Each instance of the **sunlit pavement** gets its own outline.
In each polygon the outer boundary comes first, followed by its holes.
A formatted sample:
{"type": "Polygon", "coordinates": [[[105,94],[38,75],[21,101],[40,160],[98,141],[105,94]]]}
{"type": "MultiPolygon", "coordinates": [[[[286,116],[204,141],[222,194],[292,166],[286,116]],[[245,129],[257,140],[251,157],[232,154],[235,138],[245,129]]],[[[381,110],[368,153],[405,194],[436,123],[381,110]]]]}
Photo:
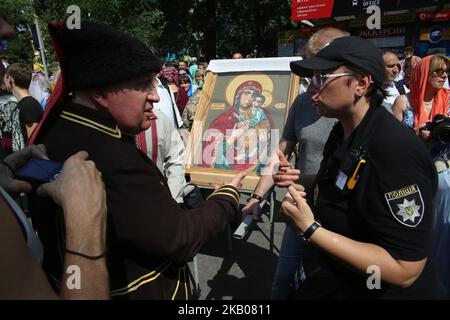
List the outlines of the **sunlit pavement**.
{"type": "MultiPolygon", "coordinates": [[[[285,226],[284,217],[279,211],[279,206],[285,192],[277,188],[277,198],[274,217],[273,246],[273,252],[270,251],[270,245],[271,225],[269,221],[269,206],[265,205],[262,217],[249,233],[244,240],[233,239],[228,230],[219,237],[209,242],[197,256],[200,291],[199,300],[221,299],[225,300],[240,299],[269,299],[272,277],[275,269],[284,230],[285,226]],[[231,239],[231,250],[229,250],[229,243],[231,239]]],[[[232,234],[239,225],[240,221],[238,220],[231,227],[232,234]]],[[[241,205],[245,204],[248,196],[244,195],[241,198],[241,205]]],[[[194,275],[194,265],[191,261],[189,267],[194,275]]]]}

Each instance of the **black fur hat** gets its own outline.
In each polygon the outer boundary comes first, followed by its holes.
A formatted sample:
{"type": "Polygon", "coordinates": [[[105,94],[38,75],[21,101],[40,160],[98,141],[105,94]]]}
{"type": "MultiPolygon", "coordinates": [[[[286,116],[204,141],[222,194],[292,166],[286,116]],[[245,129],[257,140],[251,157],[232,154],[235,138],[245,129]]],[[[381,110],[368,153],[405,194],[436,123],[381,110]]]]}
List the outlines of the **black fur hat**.
{"type": "Polygon", "coordinates": [[[53,44],[56,50],[60,52],[59,58],[67,83],[67,88],[71,91],[97,88],[112,85],[153,72],[159,72],[161,65],[159,60],[149,48],[141,41],[120,31],[89,21],[81,21],[81,29],[68,29],[65,23],[54,23],[49,25],[49,30],[53,37],[53,44]]]}

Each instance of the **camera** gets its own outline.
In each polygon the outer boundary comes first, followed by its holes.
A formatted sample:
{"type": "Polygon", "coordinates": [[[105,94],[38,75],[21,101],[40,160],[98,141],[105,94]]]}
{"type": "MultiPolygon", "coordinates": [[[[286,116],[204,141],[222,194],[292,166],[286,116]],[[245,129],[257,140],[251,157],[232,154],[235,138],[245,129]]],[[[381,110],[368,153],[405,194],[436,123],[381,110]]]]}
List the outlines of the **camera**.
{"type": "Polygon", "coordinates": [[[431,137],[435,140],[440,142],[441,143],[445,144],[450,142],[450,117],[446,117],[443,115],[434,115],[433,121],[429,122],[426,123],[425,127],[423,127],[423,130],[427,130],[431,132],[431,137]]]}

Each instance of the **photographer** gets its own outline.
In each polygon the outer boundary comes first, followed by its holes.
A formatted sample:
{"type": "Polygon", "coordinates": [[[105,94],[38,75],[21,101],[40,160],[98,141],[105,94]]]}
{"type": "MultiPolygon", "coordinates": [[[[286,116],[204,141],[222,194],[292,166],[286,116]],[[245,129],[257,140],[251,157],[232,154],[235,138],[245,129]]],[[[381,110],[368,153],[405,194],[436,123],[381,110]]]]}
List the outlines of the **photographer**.
{"type": "Polygon", "coordinates": [[[439,182],[438,189],[434,201],[433,248],[432,259],[437,267],[440,279],[450,293],[450,260],[449,256],[450,248],[449,242],[450,210],[450,151],[449,144],[450,140],[449,93],[444,87],[445,81],[448,77],[450,62],[448,58],[440,54],[436,54],[425,57],[413,68],[410,83],[410,93],[397,99],[393,108],[394,115],[407,126],[411,127],[427,146],[436,166],[439,182]]]}
{"type": "Polygon", "coordinates": [[[434,199],[433,242],[433,251],[431,259],[436,267],[441,282],[446,288],[450,298],[450,225],[450,118],[439,114],[434,117],[432,122],[428,122],[419,132],[426,132],[420,136],[427,146],[435,164],[438,175],[438,187],[436,195],[434,199]]]}
{"type": "Polygon", "coordinates": [[[450,298],[450,206],[450,134],[450,118],[445,118],[433,124],[431,134],[433,143],[431,144],[430,153],[435,163],[439,181],[438,188],[434,201],[434,208],[435,212],[433,230],[433,253],[432,258],[437,268],[438,274],[442,283],[447,289],[450,298]]]}

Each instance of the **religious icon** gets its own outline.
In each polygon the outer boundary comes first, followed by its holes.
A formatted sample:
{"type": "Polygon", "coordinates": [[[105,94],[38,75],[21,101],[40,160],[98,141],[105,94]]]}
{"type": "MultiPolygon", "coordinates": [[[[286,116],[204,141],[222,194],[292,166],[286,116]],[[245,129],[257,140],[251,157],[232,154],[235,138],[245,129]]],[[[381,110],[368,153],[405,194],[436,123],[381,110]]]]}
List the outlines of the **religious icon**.
{"type": "Polygon", "coordinates": [[[208,181],[213,181],[215,175],[225,176],[234,174],[238,171],[248,170],[251,176],[259,179],[272,153],[277,150],[288,109],[298,91],[298,78],[291,74],[288,62],[286,70],[237,72],[231,72],[214,74],[208,73],[205,82],[205,87],[195,119],[188,147],[187,172],[203,173],[209,176],[208,181]]]}

